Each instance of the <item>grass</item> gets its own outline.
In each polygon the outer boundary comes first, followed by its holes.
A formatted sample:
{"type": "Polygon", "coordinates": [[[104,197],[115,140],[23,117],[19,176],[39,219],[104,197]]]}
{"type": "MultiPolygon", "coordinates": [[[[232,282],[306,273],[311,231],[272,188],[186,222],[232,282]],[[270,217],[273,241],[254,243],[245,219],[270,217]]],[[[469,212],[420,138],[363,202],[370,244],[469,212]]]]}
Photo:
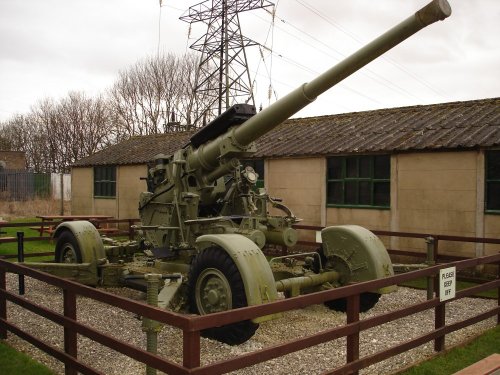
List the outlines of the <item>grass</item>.
{"type": "MultiPolygon", "coordinates": [[[[410,280],[399,285],[402,286],[419,289],[427,289],[427,282],[426,278],[417,278],[419,279],[410,280]]],[[[490,289],[490,290],[478,293],[473,296],[477,297],[490,298],[494,299],[498,298],[498,289],[490,289]]],[[[461,281],[457,281],[456,291],[457,291],[469,288],[478,285],[478,284],[470,282],[461,281]]]]}
{"type": "MultiPolygon", "coordinates": [[[[24,241],[24,248],[25,254],[33,253],[54,251],[55,244],[49,240],[29,241],[24,241]]],[[[2,237],[17,237],[17,232],[24,232],[24,237],[39,237],[39,232],[28,227],[2,227],[2,237]]],[[[17,254],[17,242],[13,242],[9,243],[0,243],[0,255],[13,254],[17,254]]],[[[19,223],[36,222],[41,220],[31,217],[27,218],[17,219],[10,220],[11,223],[19,223]]],[[[31,257],[25,259],[28,261],[34,261],[53,260],[52,256],[48,257],[31,257]]]]}
{"type": "Polygon", "coordinates": [[[28,356],[16,350],[2,341],[0,339],[0,373],[12,375],[50,375],[55,374],[50,369],[32,359],[28,356]]]}
{"type": "Polygon", "coordinates": [[[399,375],[443,375],[452,374],[462,369],[471,365],[480,360],[500,351],[500,326],[496,326],[474,340],[463,346],[452,349],[445,353],[398,374],[399,375]]]}

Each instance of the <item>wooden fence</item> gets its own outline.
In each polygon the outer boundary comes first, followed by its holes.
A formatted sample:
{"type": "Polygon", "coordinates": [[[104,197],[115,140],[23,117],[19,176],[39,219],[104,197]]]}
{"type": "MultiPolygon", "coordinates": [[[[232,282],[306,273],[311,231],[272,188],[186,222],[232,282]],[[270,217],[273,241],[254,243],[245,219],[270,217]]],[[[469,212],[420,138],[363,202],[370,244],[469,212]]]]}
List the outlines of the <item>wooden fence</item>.
{"type": "Polygon", "coordinates": [[[170,374],[220,374],[246,367],[323,343],[343,337],[347,337],[347,352],[345,365],[334,369],[327,369],[329,374],[355,373],[359,370],[430,341],[434,342],[435,352],[444,350],[445,336],[450,333],[489,318],[496,317],[496,322],[500,325],[500,253],[473,259],[457,261],[378,280],[359,283],[339,288],[254,306],[202,316],[183,315],[153,307],[50,275],[0,259],[0,339],[5,339],[8,332],[12,332],[66,364],[66,374],[74,374],[78,371],[84,374],[99,374],[98,370],[78,360],[77,335],[82,335],[152,367],[170,374]],[[347,298],[347,325],[323,330],[317,333],[217,362],[200,366],[200,330],[300,308],[340,298],[347,298]],[[93,299],[183,330],[183,361],[181,365],[105,334],[77,321],[76,295],[93,299]],[[360,294],[388,286],[423,277],[435,277],[442,268],[455,267],[458,271],[484,264],[497,265],[498,274],[495,280],[457,292],[455,298],[447,301],[439,301],[439,283],[435,283],[436,294],[426,301],[360,320],[360,294]],[[360,357],[360,332],[428,309],[434,310],[434,330],[370,355],[360,357]],[[60,314],[40,306],[6,289],[6,276],[8,272],[31,277],[62,289],[64,301],[64,313],[60,314]],[[43,340],[24,331],[8,320],[7,301],[17,304],[64,327],[64,350],[47,345],[43,340]],[[445,324],[446,303],[484,291],[496,289],[499,296],[497,306],[467,319],[450,324],[445,324]]]}
{"type": "MultiPolygon", "coordinates": [[[[28,228],[39,231],[40,235],[36,236],[23,236],[23,241],[48,241],[52,240],[51,231],[45,229],[50,228],[54,228],[63,221],[42,221],[20,223],[0,222],[0,244],[5,243],[18,243],[18,237],[10,236],[2,236],[4,232],[3,228],[18,228],[21,233],[23,228],[28,228]]],[[[134,224],[138,223],[140,219],[108,219],[104,220],[93,220],[92,222],[99,228],[103,228],[103,232],[109,237],[127,237],[131,240],[133,240],[135,236],[134,224]],[[117,227],[109,228],[110,224],[117,227]],[[123,225],[123,228],[119,228],[123,225]]],[[[26,253],[24,257],[34,257],[55,255],[53,251],[51,252],[46,252],[26,253]]],[[[17,258],[18,254],[5,254],[0,256],[0,258],[8,259],[13,258],[17,258]]]]}

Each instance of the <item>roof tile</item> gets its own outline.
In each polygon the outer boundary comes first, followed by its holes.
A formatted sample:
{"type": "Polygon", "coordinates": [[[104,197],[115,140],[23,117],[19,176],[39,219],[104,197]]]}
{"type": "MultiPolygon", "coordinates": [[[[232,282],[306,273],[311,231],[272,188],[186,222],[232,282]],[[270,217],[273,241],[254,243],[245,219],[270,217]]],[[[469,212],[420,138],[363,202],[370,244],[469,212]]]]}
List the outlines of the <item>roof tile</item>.
{"type": "MultiPolygon", "coordinates": [[[[330,155],[344,153],[388,152],[397,151],[452,149],[461,149],[500,146],[500,97],[473,101],[457,102],[420,106],[404,107],[317,117],[290,119],[280,125],[257,141],[257,152],[253,157],[260,158],[330,155]]],[[[141,164],[153,161],[155,155],[162,153],[168,155],[185,146],[194,132],[176,133],[136,136],[76,162],[74,166],[141,164]]]]}

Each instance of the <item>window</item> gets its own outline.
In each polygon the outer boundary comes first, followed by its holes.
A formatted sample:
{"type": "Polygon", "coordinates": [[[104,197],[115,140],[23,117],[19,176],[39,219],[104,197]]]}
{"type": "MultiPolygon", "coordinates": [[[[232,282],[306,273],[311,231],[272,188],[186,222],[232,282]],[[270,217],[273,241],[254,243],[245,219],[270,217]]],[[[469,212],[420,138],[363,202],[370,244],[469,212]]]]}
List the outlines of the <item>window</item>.
{"type": "Polygon", "coordinates": [[[94,197],[116,197],[116,166],[103,166],[101,167],[94,167],[94,197]]]}
{"type": "Polygon", "coordinates": [[[500,211],[500,149],[495,151],[486,151],[486,175],[485,182],[486,186],[485,201],[485,207],[487,211],[500,211]]]}
{"type": "Polygon", "coordinates": [[[335,206],[346,206],[386,208],[390,207],[390,155],[373,155],[369,156],[356,156],[332,157],[327,160],[328,175],[327,188],[327,204],[335,206]]]}
{"type": "Polygon", "coordinates": [[[263,188],[264,186],[264,160],[260,159],[243,159],[245,160],[241,160],[241,165],[242,163],[243,167],[247,166],[251,166],[256,172],[259,176],[256,184],[256,188],[263,188]]]}

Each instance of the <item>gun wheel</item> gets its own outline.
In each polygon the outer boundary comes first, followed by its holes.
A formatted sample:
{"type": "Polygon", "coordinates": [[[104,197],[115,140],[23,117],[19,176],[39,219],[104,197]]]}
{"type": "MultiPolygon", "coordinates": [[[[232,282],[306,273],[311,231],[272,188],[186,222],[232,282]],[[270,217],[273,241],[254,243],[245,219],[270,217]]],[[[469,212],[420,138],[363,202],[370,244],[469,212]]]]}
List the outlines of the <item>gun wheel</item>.
{"type": "MultiPolygon", "coordinates": [[[[380,297],[380,293],[366,292],[360,295],[360,312],[367,312],[376,305],[380,297]]],[[[347,298],[342,298],[337,300],[327,301],[324,303],[329,309],[341,312],[347,312],[347,298]]]]}
{"type": "MultiPolygon", "coordinates": [[[[206,249],[193,260],[190,270],[188,282],[190,312],[202,315],[248,306],[243,282],[237,266],[226,252],[218,247],[211,247],[206,249]]],[[[223,326],[202,330],[202,336],[232,345],[238,345],[248,340],[254,335],[259,325],[247,320],[223,326]]]]}
{"type": "Polygon", "coordinates": [[[55,257],[56,262],[61,263],[81,263],[82,261],[81,251],[77,241],[74,235],[70,231],[66,230],[58,237],[56,245],[55,257]]]}
{"type": "MultiPolygon", "coordinates": [[[[342,285],[349,283],[352,271],[349,262],[341,257],[334,255],[328,260],[324,254],[322,248],[318,249],[323,265],[327,265],[328,268],[337,271],[340,275],[339,283],[342,285]]],[[[381,295],[379,293],[369,292],[365,292],[360,295],[360,312],[367,312],[377,304],[381,295]]],[[[347,312],[347,298],[340,298],[342,299],[333,300],[324,302],[324,305],[328,307],[329,309],[341,312],[347,312]]],[[[313,269],[315,272],[319,272],[319,262],[315,256],[313,265],[313,269]]]]}

